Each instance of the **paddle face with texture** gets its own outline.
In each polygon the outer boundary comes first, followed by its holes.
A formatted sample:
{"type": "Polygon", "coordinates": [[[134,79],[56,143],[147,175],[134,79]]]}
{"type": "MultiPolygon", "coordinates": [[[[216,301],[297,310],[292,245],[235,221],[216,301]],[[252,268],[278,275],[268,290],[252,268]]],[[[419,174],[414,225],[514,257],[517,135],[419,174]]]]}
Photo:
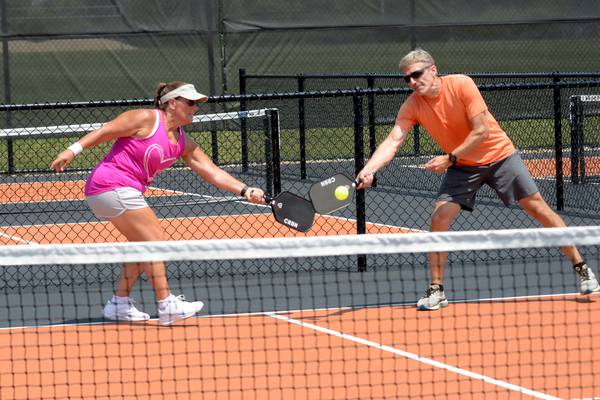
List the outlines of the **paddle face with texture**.
{"type": "Polygon", "coordinates": [[[314,210],[320,214],[327,214],[335,211],[347,206],[353,202],[357,183],[352,179],[343,174],[338,174],[314,184],[310,188],[309,194],[314,210]],[[339,195],[340,193],[345,195],[345,197],[339,195]],[[336,190],[338,194],[336,197],[336,190]]]}
{"type": "Polygon", "coordinates": [[[269,196],[265,196],[266,203],[271,206],[274,217],[278,222],[292,229],[302,232],[310,230],[313,224],[315,215],[315,211],[311,202],[299,196],[289,192],[282,192],[273,198],[269,196]]]}

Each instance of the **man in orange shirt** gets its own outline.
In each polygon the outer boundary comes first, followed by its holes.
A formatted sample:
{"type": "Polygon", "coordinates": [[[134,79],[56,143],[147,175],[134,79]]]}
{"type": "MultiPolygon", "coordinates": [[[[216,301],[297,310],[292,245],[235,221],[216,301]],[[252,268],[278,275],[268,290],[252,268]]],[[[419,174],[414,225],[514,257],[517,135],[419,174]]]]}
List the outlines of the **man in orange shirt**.
{"type": "MultiPolygon", "coordinates": [[[[418,123],[423,126],[446,154],[434,157],[424,165],[426,169],[435,173],[445,173],[431,218],[431,232],[446,231],[462,209],[472,211],[476,193],[484,183],[494,189],[505,205],[517,203],[545,227],[566,227],[562,218],[550,208],[540,194],[536,184],[509,138],[489,111],[486,104],[472,79],[464,75],[438,76],[435,62],[431,55],[422,49],[415,49],[402,58],[399,65],[405,80],[413,92],[399,110],[394,127],[378,148],[357,177],[361,182],[359,188],[369,187],[373,181],[373,174],[391,161],[414,125],[418,123]]],[[[429,257],[431,284],[416,305],[421,310],[435,310],[448,305],[443,286],[443,274],[448,253],[430,253],[429,257]]],[[[586,264],[576,247],[569,246],[560,248],[571,262],[579,278],[581,294],[600,292],[600,286],[593,272],[586,264]]]]}

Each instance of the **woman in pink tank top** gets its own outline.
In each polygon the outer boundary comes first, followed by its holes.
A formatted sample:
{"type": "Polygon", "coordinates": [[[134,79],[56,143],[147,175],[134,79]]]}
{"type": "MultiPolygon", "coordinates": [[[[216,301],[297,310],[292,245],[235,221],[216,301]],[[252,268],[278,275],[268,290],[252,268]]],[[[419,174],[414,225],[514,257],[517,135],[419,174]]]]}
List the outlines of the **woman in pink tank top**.
{"type": "MultiPolygon", "coordinates": [[[[88,203],[96,215],[109,221],[130,241],[159,241],[167,239],[154,211],[148,206],[143,197],[144,192],[157,173],[171,166],[178,158],[182,158],[187,165],[204,180],[217,187],[245,197],[248,201],[259,204],[264,203],[262,189],[255,187],[249,187],[213,163],[197,144],[185,136],[183,126],[192,123],[193,116],[198,110],[198,103],[207,101],[208,97],[197,92],[193,85],[182,82],[161,83],[157,90],[154,103],[156,109],[137,109],[124,112],[98,129],[89,133],[58,155],[51,165],[52,170],[60,172],[82,151],[106,142],[115,141],[110,151],[91,173],[86,183],[85,193],[88,203]]],[[[149,315],[137,309],[129,295],[140,274],[145,273],[153,287],[158,304],[159,323],[166,325],[193,316],[203,307],[202,301],[188,302],[181,296],[174,296],[169,289],[164,262],[139,262],[124,264],[117,289],[104,308],[104,318],[120,321],[143,321],[149,319],[149,315]]]]}

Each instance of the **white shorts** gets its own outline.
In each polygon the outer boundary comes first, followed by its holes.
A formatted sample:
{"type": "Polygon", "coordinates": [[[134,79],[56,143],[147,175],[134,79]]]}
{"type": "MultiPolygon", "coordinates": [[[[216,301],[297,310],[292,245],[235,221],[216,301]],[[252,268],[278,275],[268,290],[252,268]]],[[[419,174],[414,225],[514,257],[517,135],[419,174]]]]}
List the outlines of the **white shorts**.
{"type": "Polygon", "coordinates": [[[87,196],[86,200],[90,208],[97,218],[102,219],[108,219],[116,217],[128,210],[133,210],[148,207],[148,205],[142,193],[133,188],[127,187],[122,187],[96,195],[87,196]]]}

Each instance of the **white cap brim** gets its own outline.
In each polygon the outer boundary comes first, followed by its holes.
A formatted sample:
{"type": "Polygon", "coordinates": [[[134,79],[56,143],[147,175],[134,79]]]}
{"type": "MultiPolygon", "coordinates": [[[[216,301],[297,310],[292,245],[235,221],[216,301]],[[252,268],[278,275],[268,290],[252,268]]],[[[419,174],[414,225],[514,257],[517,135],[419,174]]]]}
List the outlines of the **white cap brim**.
{"type": "Polygon", "coordinates": [[[205,102],[208,100],[208,96],[197,92],[193,84],[187,84],[180,86],[167,93],[160,98],[160,103],[163,104],[167,102],[168,100],[179,97],[198,102],[205,102]]]}

